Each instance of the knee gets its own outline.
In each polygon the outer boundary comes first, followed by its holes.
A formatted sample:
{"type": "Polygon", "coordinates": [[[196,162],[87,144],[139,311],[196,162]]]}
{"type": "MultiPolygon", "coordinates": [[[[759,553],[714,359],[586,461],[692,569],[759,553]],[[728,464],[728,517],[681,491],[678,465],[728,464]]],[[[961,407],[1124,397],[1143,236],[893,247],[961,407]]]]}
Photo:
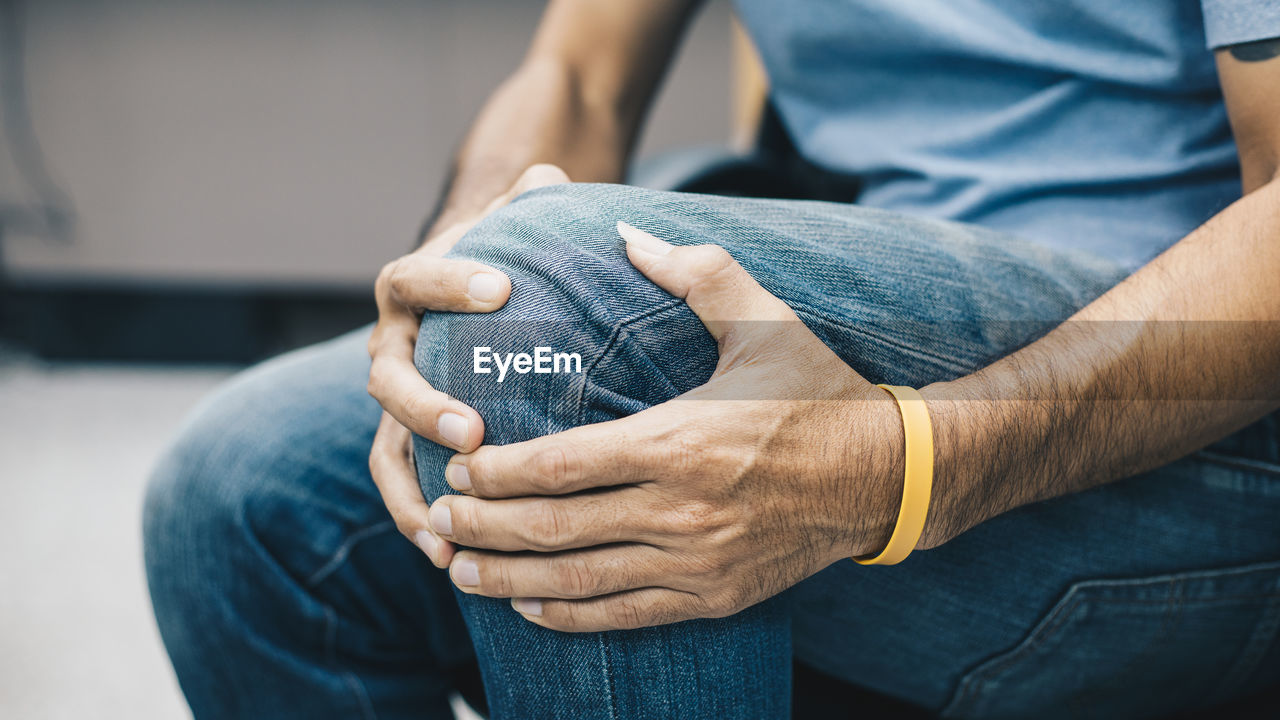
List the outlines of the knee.
{"type": "MultiPolygon", "coordinates": [[[[676,243],[692,244],[705,242],[681,222],[689,214],[672,208],[681,196],[623,186],[573,184],[547,187],[521,196],[505,208],[488,216],[463,238],[452,252],[499,268],[511,277],[512,295],[504,309],[488,314],[428,313],[422,324],[414,362],[431,385],[473,406],[486,421],[486,444],[515,442],[572,427],[631,414],[702,384],[713,373],[717,357],[714,341],[686,304],[654,285],[629,263],[615,225],[620,219],[650,230],[676,243]],[[536,348],[545,348],[549,372],[539,372],[536,365],[521,373],[513,365],[504,375],[496,364],[511,353],[513,364],[522,352],[537,363],[536,348]],[[570,372],[556,372],[554,356],[565,356],[570,372]]],[[[447,460],[447,452],[419,442],[419,469],[447,460]]]]}
{"type": "Polygon", "coordinates": [[[208,400],[186,424],[153,471],[146,492],[143,519],[144,558],[147,580],[158,625],[171,653],[188,653],[207,644],[203,635],[225,626],[227,604],[236,588],[250,585],[237,580],[246,567],[240,558],[246,548],[243,511],[250,484],[240,469],[245,458],[243,437],[227,411],[235,397],[224,390],[208,400]]]}
{"type": "Polygon", "coordinates": [[[151,476],[144,506],[144,546],[151,580],[180,582],[187,573],[244,571],[267,556],[287,559],[300,573],[318,560],[299,549],[310,547],[318,553],[339,543],[351,529],[387,519],[380,505],[368,501],[376,494],[367,473],[367,457],[380,409],[364,390],[368,372],[367,331],[358,331],[321,345],[294,352],[239,374],[201,402],[188,418],[151,476]]]}
{"type": "MultiPolygon", "coordinates": [[[[157,614],[191,624],[191,614],[237,604],[260,602],[268,579],[280,577],[309,578],[354,529],[387,520],[381,506],[368,500],[375,493],[364,469],[378,408],[364,392],[357,369],[318,361],[314,350],[281,359],[238,376],[201,403],[181,429],[150,477],[143,511],[143,535],[146,572],[157,614]],[[316,411],[317,394],[325,398],[324,412],[316,411]]],[[[354,338],[352,355],[360,360],[363,338],[354,338]]]]}
{"type": "Polygon", "coordinates": [[[585,390],[608,391],[622,396],[612,414],[628,414],[697,386],[714,370],[716,345],[684,302],[667,294],[630,265],[615,226],[620,219],[652,229],[675,241],[695,243],[663,201],[671,194],[613,185],[565,184],[529,192],[479,223],[452,252],[502,269],[512,279],[512,296],[504,308],[489,314],[428,313],[422,324],[415,361],[420,372],[436,387],[464,401],[486,403],[505,398],[527,402],[540,398],[552,412],[577,403],[585,390]],[[570,372],[558,372],[554,361],[501,371],[497,361],[507,354],[530,353],[539,347],[574,358],[570,372]],[[649,383],[637,382],[637,373],[651,376],[649,383]]]}
{"type": "Polygon", "coordinates": [[[244,546],[247,533],[246,509],[260,487],[255,481],[262,476],[268,451],[252,441],[265,428],[257,427],[245,405],[246,396],[235,387],[220,389],[190,417],[151,474],[146,492],[143,516],[144,553],[148,578],[158,610],[186,588],[226,588],[240,564],[235,557],[244,546]]]}

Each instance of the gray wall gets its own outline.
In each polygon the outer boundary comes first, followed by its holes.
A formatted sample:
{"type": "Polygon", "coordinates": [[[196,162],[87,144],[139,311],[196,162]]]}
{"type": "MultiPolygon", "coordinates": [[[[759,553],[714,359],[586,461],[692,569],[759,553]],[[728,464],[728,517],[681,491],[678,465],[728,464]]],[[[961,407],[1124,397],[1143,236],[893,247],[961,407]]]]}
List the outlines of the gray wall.
{"type": "MultiPolygon", "coordinates": [[[[210,2],[206,0],[42,0],[26,2],[26,63],[32,121],[53,176],[72,198],[79,221],[73,243],[59,244],[29,233],[5,238],[3,264],[17,278],[269,285],[367,286],[382,263],[404,251],[436,195],[451,149],[487,94],[521,57],[543,3],[512,0],[421,0],[210,2]]],[[[726,3],[715,2],[703,13],[661,98],[641,152],[723,140],[729,133],[730,27],[726,3]]],[[[31,199],[10,157],[0,157],[0,197],[10,203],[31,199]]]]}

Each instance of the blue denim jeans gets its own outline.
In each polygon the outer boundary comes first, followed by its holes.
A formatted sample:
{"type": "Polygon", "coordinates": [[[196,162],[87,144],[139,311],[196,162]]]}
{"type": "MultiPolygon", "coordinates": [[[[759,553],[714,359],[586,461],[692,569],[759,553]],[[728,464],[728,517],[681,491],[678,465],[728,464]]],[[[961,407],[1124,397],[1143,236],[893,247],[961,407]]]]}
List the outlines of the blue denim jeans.
{"type": "MultiPolygon", "coordinates": [[[[1280,424],[1274,416],[1158,471],[1010,512],[892,568],[836,563],[783,594],[731,617],[629,631],[565,635],[527,623],[505,601],[461,594],[396,532],[368,477],[366,457],[380,409],[363,391],[368,367],[362,331],[251,369],[201,405],[156,473],[146,503],[147,568],[159,625],[186,695],[198,717],[447,717],[446,697],[460,669],[477,660],[494,718],[786,717],[791,657],[848,681],[954,717],[1152,715],[1217,703],[1280,680],[1280,424]]],[[[473,229],[453,251],[500,267],[513,278],[512,301],[493,315],[430,314],[423,321],[416,362],[431,383],[475,407],[486,420],[486,443],[508,443],[636,412],[705,382],[715,365],[715,345],[688,308],[648,282],[628,264],[613,226],[619,218],[677,244],[720,243],[856,370],[872,381],[917,385],[965,374],[1031,341],[1121,279],[1127,270],[1098,257],[1064,252],[982,229],[844,205],[683,195],[616,186],[570,185],[529,192],[473,229]],[[581,354],[583,373],[493,376],[473,373],[473,347],[525,352],[539,345],[581,354]]],[[[427,498],[449,491],[441,476],[450,451],[419,440],[414,453],[427,498]]]]}

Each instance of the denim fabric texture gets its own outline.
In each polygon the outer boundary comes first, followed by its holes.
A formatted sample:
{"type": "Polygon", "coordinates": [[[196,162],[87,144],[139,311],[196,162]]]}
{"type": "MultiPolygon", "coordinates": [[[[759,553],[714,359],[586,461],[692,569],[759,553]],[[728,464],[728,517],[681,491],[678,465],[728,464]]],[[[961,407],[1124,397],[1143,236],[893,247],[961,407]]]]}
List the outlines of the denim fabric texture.
{"type": "MultiPolygon", "coordinates": [[[[456,593],[447,578],[396,532],[367,474],[367,451],[380,411],[365,391],[367,330],[251,369],[201,405],[152,479],[145,516],[147,571],[160,628],[196,717],[448,717],[445,695],[469,660],[478,660],[494,718],[786,718],[791,656],[841,678],[955,717],[1153,715],[1204,706],[1280,681],[1280,436],[1275,415],[1159,471],[1005,514],[898,566],[869,568],[838,562],[775,598],[734,616],[624,632],[567,634],[544,630],[519,617],[506,601],[456,593]]],[[[694,314],[631,268],[613,225],[621,219],[677,244],[720,243],[848,363],[872,381],[918,385],[964,374],[1034,339],[1126,275],[1121,263],[968,226],[852,206],[697,196],[600,185],[565,185],[527,193],[474,228],[453,251],[500,267],[513,278],[512,301],[491,315],[429,314],[423,321],[416,360],[427,380],[476,408],[486,420],[486,443],[504,444],[636,412],[702,383],[715,367],[715,347],[694,314]],[[497,377],[472,373],[472,350],[525,351],[540,345],[583,354],[583,373],[497,377]]],[[[430,499],[450,491],[441,474],[451,452],[419,439],[413,448],[424,493],[430,499]]]]}

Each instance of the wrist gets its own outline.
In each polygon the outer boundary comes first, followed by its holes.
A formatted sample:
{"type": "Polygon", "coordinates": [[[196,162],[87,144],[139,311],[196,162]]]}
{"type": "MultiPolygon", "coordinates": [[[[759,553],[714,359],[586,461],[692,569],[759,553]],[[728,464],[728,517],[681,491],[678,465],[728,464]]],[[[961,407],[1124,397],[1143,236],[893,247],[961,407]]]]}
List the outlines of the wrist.
{"type": "Polygon", "coordinates": [[[1016,477],[1006,463],[1010,457],[1001,430],[1007,409],[1002,403],[995,402],[980,389],[981,382],[970,376],[953,381],[933,383],[919,390],[930,411],[934,442],[934,484],[930,510],[917,548],[928,549],[941,545],[967,530],[1018,505],[1016,477]]]}
{"type": "Polygon", "coordinates": [[[843,466],[840,471],[839,497],[844,500],[839,525],[846,530],[845,540],[836,551],[836,556],[843,558],[876,554],[886,546],[896,524],[901,504],[905,471],[905,436],[901,414],[893,397],[878,387],[868,384],[858,390],[855,408],[850,408],[841,403],[831,435],[844,437],[851,441],[843,466]]]}

